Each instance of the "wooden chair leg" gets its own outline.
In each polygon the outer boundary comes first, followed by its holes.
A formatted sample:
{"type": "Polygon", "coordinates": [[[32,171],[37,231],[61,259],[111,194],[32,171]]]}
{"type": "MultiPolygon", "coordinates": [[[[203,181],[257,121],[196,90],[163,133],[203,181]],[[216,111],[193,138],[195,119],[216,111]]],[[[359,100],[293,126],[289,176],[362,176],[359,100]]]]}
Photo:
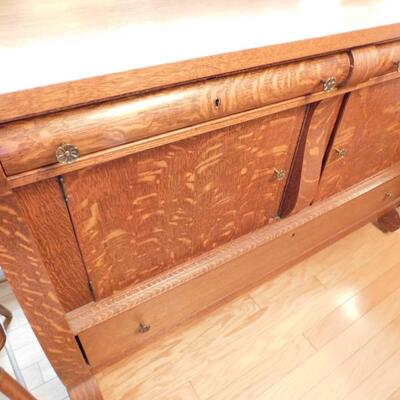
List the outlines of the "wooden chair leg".
{"type": "Polygon", "coordinates": [[[31,394],[9,375],[3,368],[0,368],[0,392],[9,398],[13,400],[37,400],[31,394]]]}
{"type": "Polygon", "coordinates": [[[11,322],[12,318],[12,313],[7,308],[0,304],[0,315],[4,316],[5,318],[5,320],[3,324],[5,330],[7,330],[8,327],[11,322]]]}
{"type": "Polygon", "coordinates": [[[390,211],[378,218],[375,224],[382,232],[386,233],[393,232],[399,229],[400,227],[400,208],[398,208],[390,211]]]}

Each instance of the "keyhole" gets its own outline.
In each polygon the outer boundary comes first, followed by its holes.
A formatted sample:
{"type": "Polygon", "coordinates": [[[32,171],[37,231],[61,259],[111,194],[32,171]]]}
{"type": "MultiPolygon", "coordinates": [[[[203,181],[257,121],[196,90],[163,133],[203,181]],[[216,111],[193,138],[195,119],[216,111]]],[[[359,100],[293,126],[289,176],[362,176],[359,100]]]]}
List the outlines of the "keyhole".
{"type": "Polygon", "coordinates": [[[216,99],[215,97],[214,104],[215,108],[216,108],[218,109],[221,105],[221,100],[218,96],[216,99]]]}

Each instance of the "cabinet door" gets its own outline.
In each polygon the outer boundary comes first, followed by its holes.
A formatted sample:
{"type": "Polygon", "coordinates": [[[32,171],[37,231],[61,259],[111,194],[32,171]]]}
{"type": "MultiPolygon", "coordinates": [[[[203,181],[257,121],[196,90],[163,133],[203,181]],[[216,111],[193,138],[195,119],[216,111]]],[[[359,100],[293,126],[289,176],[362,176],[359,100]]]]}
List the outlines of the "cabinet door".
{"type": "Polygon", "coordinates": [[[66,175],[65,182],[69,197],[70,211],[86,266],[94,287],[96,298],[103,298],[124,287],[150,278],[169,268],[264,225],[276,216],[285,179],[277,179],[276,171],[289,169],[293,154],[303,121],[305,108],[302,107],[187,139],[84,170],[66,175]]]}
{"type": "Polygon", "coordinates": [[[320,182],[318,197],[319,201],[360,182],[365,179],[392,165],[400,160],[400,79],[358,90],[349,95],[343,114],[330,150],[320,182]]]}

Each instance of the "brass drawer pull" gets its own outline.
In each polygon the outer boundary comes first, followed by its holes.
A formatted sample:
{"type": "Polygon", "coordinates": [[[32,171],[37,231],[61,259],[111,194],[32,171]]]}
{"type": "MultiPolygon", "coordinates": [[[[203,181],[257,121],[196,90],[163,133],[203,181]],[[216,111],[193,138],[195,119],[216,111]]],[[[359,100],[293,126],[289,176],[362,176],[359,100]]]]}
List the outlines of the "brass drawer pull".
{"type": "Polygon", "coordinates": [[[393,193],[391,192],[386,192],[385,195],[386,198],[389,199],[393,198],[393,193]]]}
{"type": "Polygon", "coordinates": [[[336,89],[337,82],[336,77],[331,77],[324,81],[322,81],[323,85],[323,88],[324,92],[328,93],[336,89]]]}
{"type": "Polygon", "coordinates": [[[149,331],[150,329],[150,325],[146,324],[144,321],[140,321],[139,323],[139,327],[138,329],[139,333],[145,333],[149,331]]]}
{"type": "Polygon", "coordinates": [[[280,181],[284,179],[286,176],[286,171],[284,170],[279,170],[275,168],[274,169],[275,177],[276,181],[280,181]]]}
{"type": "Polygon", "coordinates": [[[346,154],[346,150],[343,148],[335,148],[335,150],[339,159],[344,158],[346,154]]]}
{"type": "Polygon", "coordinates": [[[71,144],[65,144],[63,143],[57,148],[56,153],[56,157],[57,161],[61,164],[70,164],[74,162],[79,158],[80,154],[80,153],[79,149],[75,146],[71,144]]]}

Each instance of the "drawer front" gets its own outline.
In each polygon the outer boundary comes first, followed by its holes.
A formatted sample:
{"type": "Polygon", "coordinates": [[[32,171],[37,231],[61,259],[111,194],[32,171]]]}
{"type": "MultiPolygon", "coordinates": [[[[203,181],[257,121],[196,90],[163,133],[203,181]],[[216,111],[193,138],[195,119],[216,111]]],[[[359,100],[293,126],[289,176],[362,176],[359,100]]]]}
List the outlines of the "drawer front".
{"type": "Polygon", "coordinates": [[[384,169],[389,167],[400,160],[400,99],[398,95],[400,91],[400,78],[392,81],[362,89],[350,94],[323,172],[320,182],[317,200],[324,199],[351,186],[356,184],[384,169]]]}
{"type": "Polygon", "coordinates": [[[222,265],[217,269],[162,294],[140,305],[79,333],[79,337],[90,364],[95,367],[103,366],[125,356],[131,352],[138,351],[146,344],[173,329],[199,312],[233,294],[259,282],[273,271],[289,262],[294,254],[298,257],[311,249],[327,243],[373,218],[374,213],[392,206],[400,196],[400,177],[387,181],[381,185],[330,211],[320,217],[290,231],[277,240],[273,240],[232,262],[222,265]],[[287,252],[281,250],[289,247],[297,251],[287,252]],[[393,194],[392,199],[385,196],[388,191],[393,194]]]}
{"type": "Polygon", "coordinates": [[[395,42],[379,45],[374,45],[353,49],[351,51],[353,68],[347,84],[356,84],[362,82],[370,80],[368,79],[395,72],[400,72],[400,42],[395,42]]]}
{"type": "Polygon", "coordinates": [[[64,179],[69,197],[69,208],[89,275],[92,281],[97,299],[106,297],[119,290],[152,277],[190,258],[203,253],[246,233],[265,225],[277,215],[277,209],[286,179],[279,171],[288,171],[303,120],[305,106],[271,116],[223,129],[137,154],[105,164],[66,175],[64,179]]]}
{"type": "Polygon", "coordinates": [[[116,146],[232,114],[323,90],[323,81],[335,76],[338,84],[344,82],[349,74],[350,66],[348,54],[338,54],[305,61],[253,71],[170,89],[161,90],[155,93],[54,114],[7,124],[0,127],[0,158],[7,175],[11,175],[56,163],[56,149],[63,143],[69,143],[78,147],[81,156],[116,146]]]}

